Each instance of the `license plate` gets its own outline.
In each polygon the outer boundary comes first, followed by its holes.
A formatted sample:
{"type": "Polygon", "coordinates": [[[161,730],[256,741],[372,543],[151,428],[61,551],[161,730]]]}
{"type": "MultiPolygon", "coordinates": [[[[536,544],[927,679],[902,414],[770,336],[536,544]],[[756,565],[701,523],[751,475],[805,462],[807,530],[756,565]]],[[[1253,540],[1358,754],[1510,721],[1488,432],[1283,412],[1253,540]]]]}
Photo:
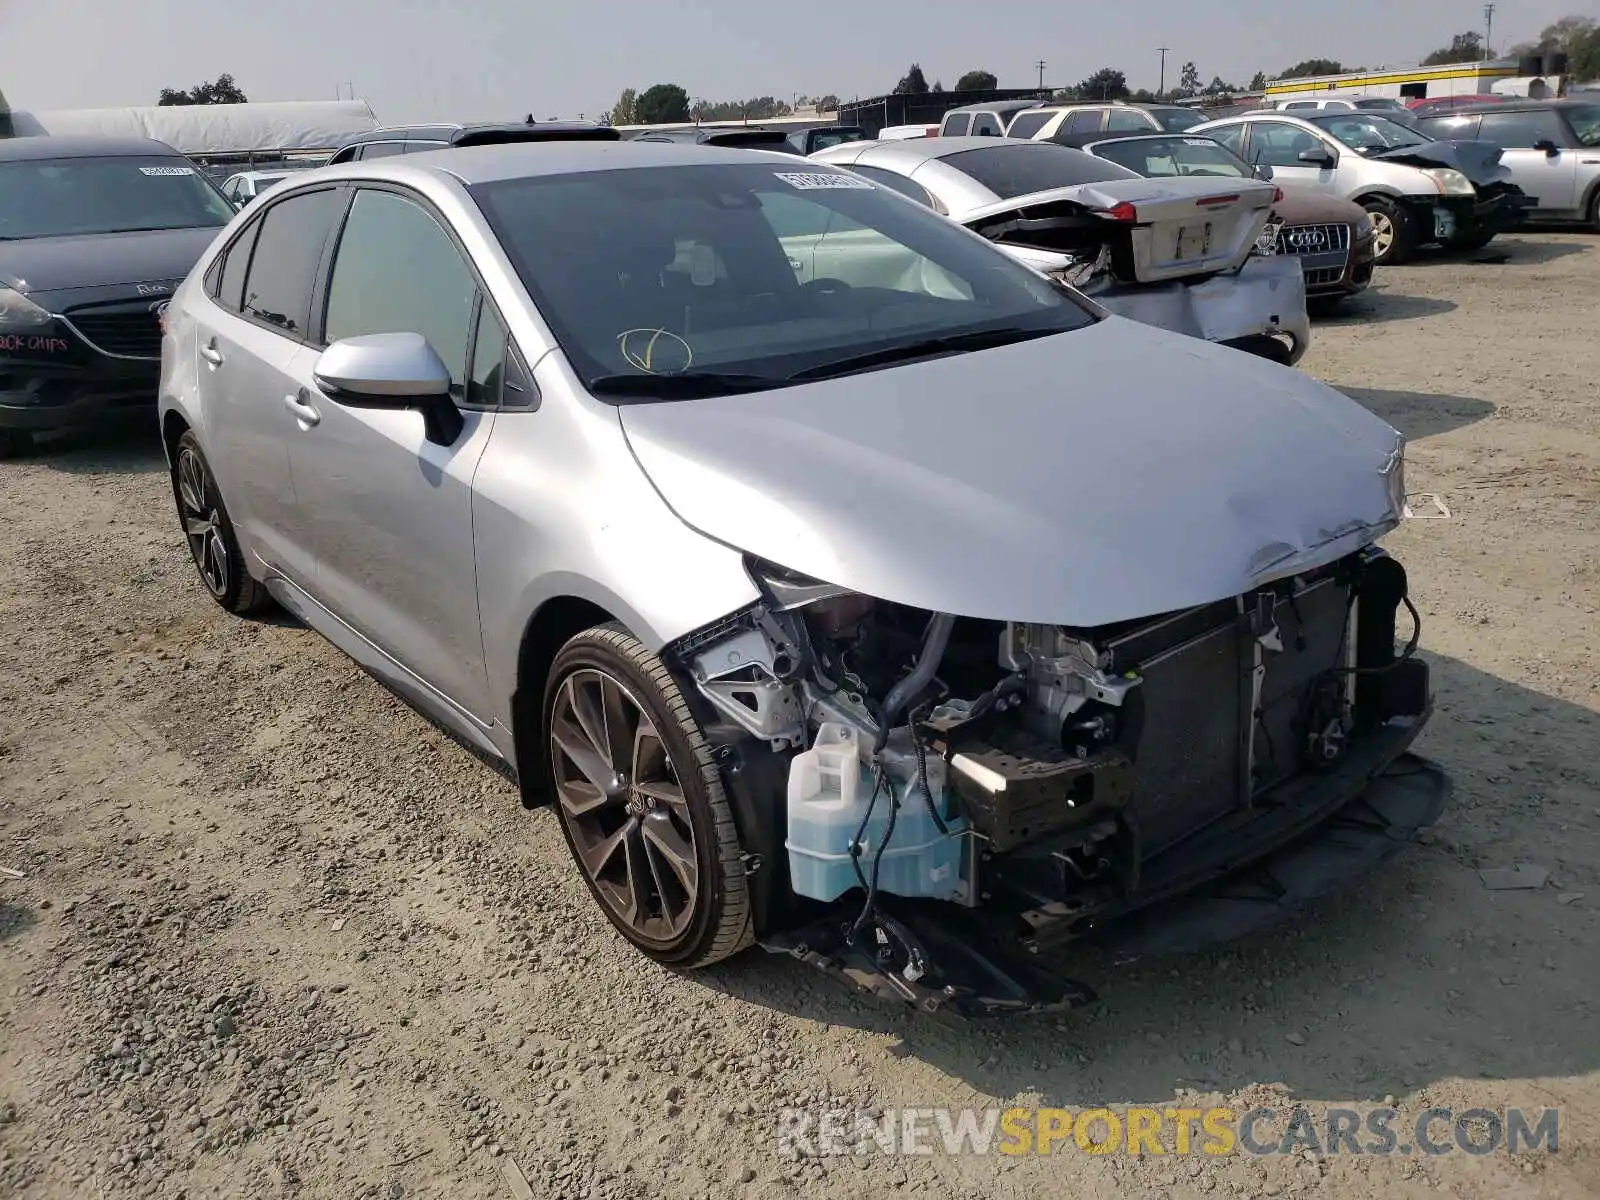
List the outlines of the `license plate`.
{"type": "Polygon", "coordinates": [[[1173,260],[1177,262],[1184,262],[1205,257],[1209,252],[1212,236],[1212,223],[1208,222],[1199,227],[1191,226],[1179,227],[1176,237],[1173,260]]]}
{"type": "Polygon", "coordinates": [[[1453,212],[1443,209],[1434,209],[1435,237],[1442,240],[1453,237],[1456,232],[1456,220],[1453,212]]]}

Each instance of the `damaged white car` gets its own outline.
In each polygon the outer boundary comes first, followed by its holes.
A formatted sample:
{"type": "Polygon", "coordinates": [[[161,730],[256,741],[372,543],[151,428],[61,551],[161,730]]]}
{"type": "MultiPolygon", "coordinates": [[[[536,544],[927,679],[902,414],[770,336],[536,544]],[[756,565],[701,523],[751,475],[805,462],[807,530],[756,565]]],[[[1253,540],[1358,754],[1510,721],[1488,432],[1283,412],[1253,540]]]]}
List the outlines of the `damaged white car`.
{"type": "Polygon", "coordinates": [[[1403,518],[1403,445],[1396,431],[1340,393],[1287,368],[1114,316],[935,215],[837,168],[744,150],[629,142],[455,149],[303,172],[256,202],[209,249],[165,312],[161,417],[182,533],[209,594],[241,614],[275,599],[480,753],[516,775],[528,806],[552,802],[578,867],[609,922],[646,955],[688,969],[758,944],[923,1009],[981,1015],[1074,1005],[1091,997],[1045,954],[1090,937],[1133,955],[1183,947],[1267,924],[1384,860],[1443,809],[1447,781],[1408,750],[1432,708],[1405,571],[1373,543],[1403,518]]]}
{"type": "MultiPolygon", "coordinates": [[[[836,165],[908,196],[991,240],[1016,259],[1074,286],[1117,314],[1294,365],[1310,346],[1310,329],[1303,280],[1294,263],[1254,253],[1280,191],[1271,183],[1253,179],[1147,178],[1122,166],[1054,143],[977,137],[886,142],[861,141],[822,150],[809,157],[836,165]]],[[[851,235],[843,229],[828,231],[826,241],[851,235]]]]}

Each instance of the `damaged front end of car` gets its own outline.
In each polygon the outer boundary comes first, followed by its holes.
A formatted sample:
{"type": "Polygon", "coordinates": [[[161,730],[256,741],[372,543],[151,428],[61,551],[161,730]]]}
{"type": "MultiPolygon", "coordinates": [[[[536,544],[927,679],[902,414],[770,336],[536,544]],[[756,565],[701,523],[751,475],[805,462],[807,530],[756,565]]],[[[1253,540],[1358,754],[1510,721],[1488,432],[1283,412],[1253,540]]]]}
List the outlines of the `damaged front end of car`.
{"type": "Polygon", "coordinates": [[[1209,604],[1092,628],[967,618],[885,602],[747,557],[761,601],[668,647],[668,662],[689,683],[736,806],[762,946],[808,962],[864,990],[932,1012],[971,1016],[1058,1009],[1088,1003],[1094,993],[1043,964],[1065,945],[1096,941],[1129,956],[1191,948],[1267,925],[1384,860],[1440,815],[1448,791],[1444,777],[1408,750],[1432,712],[1428,666],[1414,654],[1421,628],[1400,563],[1373,545],[1209,604]]]}
{"type": "Polygon", "coordinates": [[[1310,345],[1310,328],[1303,275],[1297,264],[1254,253],[1279,192],[1273,185],[1253,180],[1230,181],[1227,188],[1201,187],[1218,181],[1189,179],[1112,181],[1019,197],[961,215],[962,223],[1019,259],[1076,289],[1110,311],[1142,323],[1242,349],[1290,366],[1299,361],[1310,345]]]}

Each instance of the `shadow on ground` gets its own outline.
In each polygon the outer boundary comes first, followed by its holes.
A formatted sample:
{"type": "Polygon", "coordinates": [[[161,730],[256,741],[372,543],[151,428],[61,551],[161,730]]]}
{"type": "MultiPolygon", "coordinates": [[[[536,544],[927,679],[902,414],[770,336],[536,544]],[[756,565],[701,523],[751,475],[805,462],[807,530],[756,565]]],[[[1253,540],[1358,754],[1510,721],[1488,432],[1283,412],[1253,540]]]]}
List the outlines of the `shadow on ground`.
{"type": "Polygon", "coordinates": [[[1497,251],[1503,254],[1509,251],[1509,262],[1515,264],[1540,264],[1587,252],[1600,244],[1600,238],[1595,237],[1592,232],[1579,229],[1573,240],[1552,241],[1543,239],[1533,240],[1525,236],[1510,240],[1498,239],[1480,252],[1483,257],[1494,257],[1497,251]]]}
{"type": "Polygon", "coordinates": [[[166,472],[166,466],[159,434],[150,423],[141,422],[136,425],[118,425],[90,430],[77,430],[53,434],[38,440],[32,449],[17,461],[77,475],[133,475],[166,472]]]}
{"type": "Polygon", "coordinates": [[[1586,252],[1592,245],[1579,238],[1557,241],[1520,234],[1515,236],[1499,236],[1481,249],[1466,253],[1438,248],[1420,250],[1409,263],[1381,268],[1384,273],[1410,269],[1449,266],[1535,265],[1586,252]]]}
{"type": "Polygon", "coordinates": [[[23,905],[0,901],[0,943],[19,936],[36,924],[37,918],[31,909],[23,905]]]}
{"type": "Polygon", "coordinates": [[[1409,442],[1449,432],[1485,419],[1494,413],[1496,406],[1488,401],[1465,397],[1367,388],[1341,388],[1345,393],[1405,435],[1409,442]]]}
{"type": "Polygon", "coordinates": [[[1368,325],[1417,319],[1451,313],[1459,307],[1455,301],[1413,296],[1374,289],[1346,299],[1336,307],[1318,309],[1313,315],[1315,326],[1368,325]]]}
{"type": "MultiPolygon", "coordinates": [[[[1581,708],[1505,682],[1457,661],[1431,657],[1441,704],[1419,748],[1452,773],[1456,795],[1441,824],[1379,873],[1270,932],[1195,954],[1118,968],[1103,956],[1084,953],[1051,965],[1097,989],[1099,1003],[1064,1017],[998,1021],[954,1029],[860,998],[797,962],[749,953],[702,978],[720,990],[821,1023],[863,1028],[887,1037],[896,1056],[916,1059],[990,1097],[1032,1096],[1064,1107],[1167,1100],[1176,1086],[1228,1093],[1262,1082],[1283,1082],[1295,1096],[1315,1100],[1373,1100],[1454,1078],[1520,1080],[1572,1076],[1600,1070],[1600,1023],[1592,999],[1600,983],[1600,959],[1593,954],[1600,900],[1600,813],[1595,800],[1600,779],[1591,747],[1600,741],[1600,717],[1581,708]],[[1551,886],[1531,891],[1487,891],[1476,871],[1521,861],[1552,866],[1563,887],[1589,891],[1587,903],[1551,886]]],[[[938,1102],[902,1095],[884,1103],[938,1102]]]]}

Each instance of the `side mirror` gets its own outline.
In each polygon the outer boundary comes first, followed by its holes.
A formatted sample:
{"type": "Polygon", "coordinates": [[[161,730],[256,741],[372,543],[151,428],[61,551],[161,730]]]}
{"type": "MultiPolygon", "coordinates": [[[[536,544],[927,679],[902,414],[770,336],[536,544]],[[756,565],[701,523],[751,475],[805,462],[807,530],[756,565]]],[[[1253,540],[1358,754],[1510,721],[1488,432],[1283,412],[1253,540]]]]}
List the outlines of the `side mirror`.
{"type": "Polygon", "coordinates": [[[1324,169],[1332,169],[1337,163],[1336,156],[1324,149],[1308,149],[1300,152],[1297,157],[1300,162],[1317,166],[1324,169]]]}
{"type": "Polygon", "coordinates": [[[1254,178],[1264,181],[1272,181],[1274,174],[1273,169],[1271,165],[1262,163],[1254,164],[1253,173],[1254,178]]]}
{"type": "Polygon", "coordinates": [[[450,397],[451,373],[424,337],[410,332],[366,335],[336,341],[319,355],[312,372],[317,386],[334,402],[350,407],[421,411],[427,439],[437,445],[452,446],[464,428],[464,420],[450,397]]]}
{"type": "Polygon", "coordinates": [[[1547,156],[1554,157],[1558,156],[1561,152],[1560,148],[1551,139],[1540,139],[1533,144],[1533,149],[1543,151],[1547,156]]]}

